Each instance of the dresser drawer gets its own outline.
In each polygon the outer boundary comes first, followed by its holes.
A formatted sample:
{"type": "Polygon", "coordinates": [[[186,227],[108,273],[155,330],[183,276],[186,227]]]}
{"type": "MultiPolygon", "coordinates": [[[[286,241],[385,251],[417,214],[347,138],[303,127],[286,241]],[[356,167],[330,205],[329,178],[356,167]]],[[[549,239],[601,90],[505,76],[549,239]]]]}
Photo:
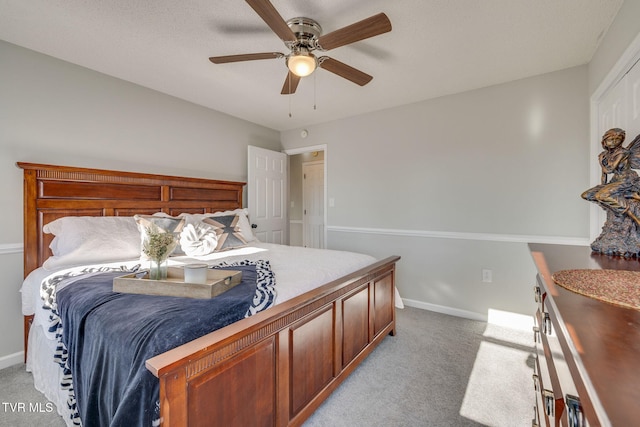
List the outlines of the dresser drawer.
{"type": "Polygon", "coordinates": [[[542,394],[541,369],[539,365],[539,361],[537,355],[536,356],[534,362],[533,387],[535,396],[534,403],[534,413],[532,421],[532,427],[544,426],[548,426],[548,418],[544,412],[544,407],[542,399],[542,394]]]}
{"type": "Polygon", "coordinates": [[[536,400],[535,404],[538,420],[534,419],[532,424],[538,423],[543,426],[554,426],[587,427],[577,389],[563,349],[559,341],[557,333],[560,329],[559,323],[556,319],[552,305],[545,304],[547,295],[543,286],[535,286],[534,291],[534,297],[538,303],[535,315],[534,335],[536,354],[536,362],[534,368],[534,386],[536,390],[536,400]]]}

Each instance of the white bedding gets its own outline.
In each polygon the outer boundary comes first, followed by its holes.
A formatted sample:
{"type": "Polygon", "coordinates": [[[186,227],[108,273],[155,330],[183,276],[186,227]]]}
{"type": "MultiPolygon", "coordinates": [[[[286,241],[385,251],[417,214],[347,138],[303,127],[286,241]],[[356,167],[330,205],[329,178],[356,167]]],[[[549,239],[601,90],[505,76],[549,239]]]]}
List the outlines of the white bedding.
{"type": "MultiPolygon", "coordinates": [[[[205,262],[211,265],[223,262],[232,262],[246,259],[251,260],[265,259],[269,261],[276,274],[277,288],[277,296],[276,303],[280,303],[377,261],[373,256],[350,252],[297,247],[264,243],[256,241],[245,247],[222,252],[215,252],[209,255],[191,258],[184,256],[170,258],[170,265],[180,265],[192,262],[205,262]]],[[[22,298],[22,315],[32,315],[41,308],[39,289],[42,282],[48,275],[57,274],[67,270],[47,270],[40,268],[31,273],[25,280],[21,288],[22,298]]],[[[141,261],[137,259],[101,264],[110,267],[123,265],[132,266],[139,264],[146,269],[148,261],[141,261]]],[[[402,301],[396,291],[396,307],[403,308],[402,301]]]]}
{"type": "MultiPolygon", "coordinates": [[[[367,255],[349,252],[296,247],[256,242],[252,242],[249,246],[195,258],[183,257],[171,257],[169,265],[178,265],[194,262],[205,262],[211,265],[227,262],[264,259],[269,261],[276,277],[276,305],[375,262],[375,258],[367,255]]],[[[48,311],[43,309],[40,294],[41,283],[49,276],[60,274],[70,269],[64,269],[53,271],[40,268],[30,274],[25,280],[21,288],[22,298],[22,310],[24,315],[34,314],[34,320],[30,332],[27,359],[27,370],[33,372],[35,387],[57,406],[59,412],[71,427],[67,414],[66,393],[60,390],[60,370],[53,360],[56,341],[45,330],[48,320],[48,311]]],[[[125,265],[130,267],[139,264],[145,269],[148,262],[136,259],[100,265],[115,267],[125,265]]],[[[403,308],[402,301],[396,289],[395,299],[397,308],[403,308]]]]}

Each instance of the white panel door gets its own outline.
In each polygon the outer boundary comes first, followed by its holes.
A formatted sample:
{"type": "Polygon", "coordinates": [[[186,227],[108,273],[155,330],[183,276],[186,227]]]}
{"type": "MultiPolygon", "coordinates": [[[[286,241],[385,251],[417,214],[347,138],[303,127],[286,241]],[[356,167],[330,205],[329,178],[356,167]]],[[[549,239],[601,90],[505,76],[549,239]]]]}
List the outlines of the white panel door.
{"type": "Polygon", "coordinates": [[[286,217],[288,160],[286,154],[253,146],[248,146],[248,177],[247,196],[250,221],[254,227],[254,233],[259,240],[267,243],[288,244],[287,221],[286,217]]]}
{"type": "MultiPolygon", "coordinates": [[[[615,128],[620,128],[626,131],[628,113],[627,108],[628,104],[627,85],[627,81],[625,77],[605,95],[598,104],[598,135],[597,146],[595,152],[600,153],[603,149],[601,145],[601,138],[608,129],[615,128]]],[[[600,232],[606,220],[607,216],[606,211],[598,206],[596,206],[596,229],[591,231],[592,237],[596,237],[600,232]]],[[[598,163],[598,158],[595,156],[591,161],[598,163]]],[[[600,165],[598,164],[598,171],[602,171],[600,165]]],[[[595,184],[600,184],[599,180],[595,184]]]]}
{"type": "Polygon", "coordinates": [[[325,197],[324,192],[324,162],[309,162],[303,164],[303,246],[322,249],[325,247],[324,236],[324,201],[325,197]]]}
{"type": "MultiPolygon", "coordinates": [[[[623,79],[607,93],[605,97],[600,102],[598,106],[599,118],[599,122],[598,129],[600,138],[608,129],[617,128],[626,129],[627,121],[627,111],[626,113],[627,102],[626,79],[623,79]]],[[[603,148],[599,146],[600,150],[603,148]]]]}
{"type": "Polygon", "coordinates": [[[627,126],[626,133],[628,142],[632,141],[640,132],[640,62],[638,62],[628,73],[626,77],[627,82],[626,85],[626,89],[628,96],[628,103],[627,126]]]}
{"type": "MultiPolygon", "coordinates": [[[[595,152],[601,152],[603,149],[601,145],[600,139],[605,132],[612,128],[620,128],[626,131],[625,145],[631,142],[640,132],[640,66],[637,62],[623,77],[598,103],[598,140],[595,142],[597,145],[595,152]]],[[[607,215],[605,209],[597,208],[595,228],[591,230],[592,239],[598,236],[606,220],[607,215]]],[[[598,162],[597,156],[591,161],[598,162]]],[[[600,171],[600,165],[598,165],[598,171],[600,171]]]]}

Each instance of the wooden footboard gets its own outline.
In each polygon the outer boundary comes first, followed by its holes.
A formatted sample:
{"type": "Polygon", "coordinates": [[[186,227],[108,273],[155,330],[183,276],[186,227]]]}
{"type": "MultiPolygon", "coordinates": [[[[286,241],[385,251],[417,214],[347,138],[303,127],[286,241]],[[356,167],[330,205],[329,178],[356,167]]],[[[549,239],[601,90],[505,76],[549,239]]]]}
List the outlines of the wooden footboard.
{"type": "Polygon", "coordinates": [[[148,360],[147,367],[160,380],[161,424],[169,427],[221,425],[228,426],[299,426],[388,334],[395,334],[395,264],[400,258],[394,255],[336,281],[148,360]]]}

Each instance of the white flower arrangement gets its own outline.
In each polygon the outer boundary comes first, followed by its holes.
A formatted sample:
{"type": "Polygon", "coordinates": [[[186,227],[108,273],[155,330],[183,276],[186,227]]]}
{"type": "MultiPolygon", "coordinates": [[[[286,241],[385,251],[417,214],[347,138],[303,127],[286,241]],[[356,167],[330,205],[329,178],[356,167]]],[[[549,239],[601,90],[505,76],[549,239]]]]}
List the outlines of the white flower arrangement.
{"type": "Polygon", "coordinates": [[[146,237],[144,240],[142,247],[142,252],[153,261],[159,263],[167,259],[170,254],[174,251],[177,246],[178,242],[173,233],[163,231],[158,227],[153,224],[146,228],[146,237]]]}

